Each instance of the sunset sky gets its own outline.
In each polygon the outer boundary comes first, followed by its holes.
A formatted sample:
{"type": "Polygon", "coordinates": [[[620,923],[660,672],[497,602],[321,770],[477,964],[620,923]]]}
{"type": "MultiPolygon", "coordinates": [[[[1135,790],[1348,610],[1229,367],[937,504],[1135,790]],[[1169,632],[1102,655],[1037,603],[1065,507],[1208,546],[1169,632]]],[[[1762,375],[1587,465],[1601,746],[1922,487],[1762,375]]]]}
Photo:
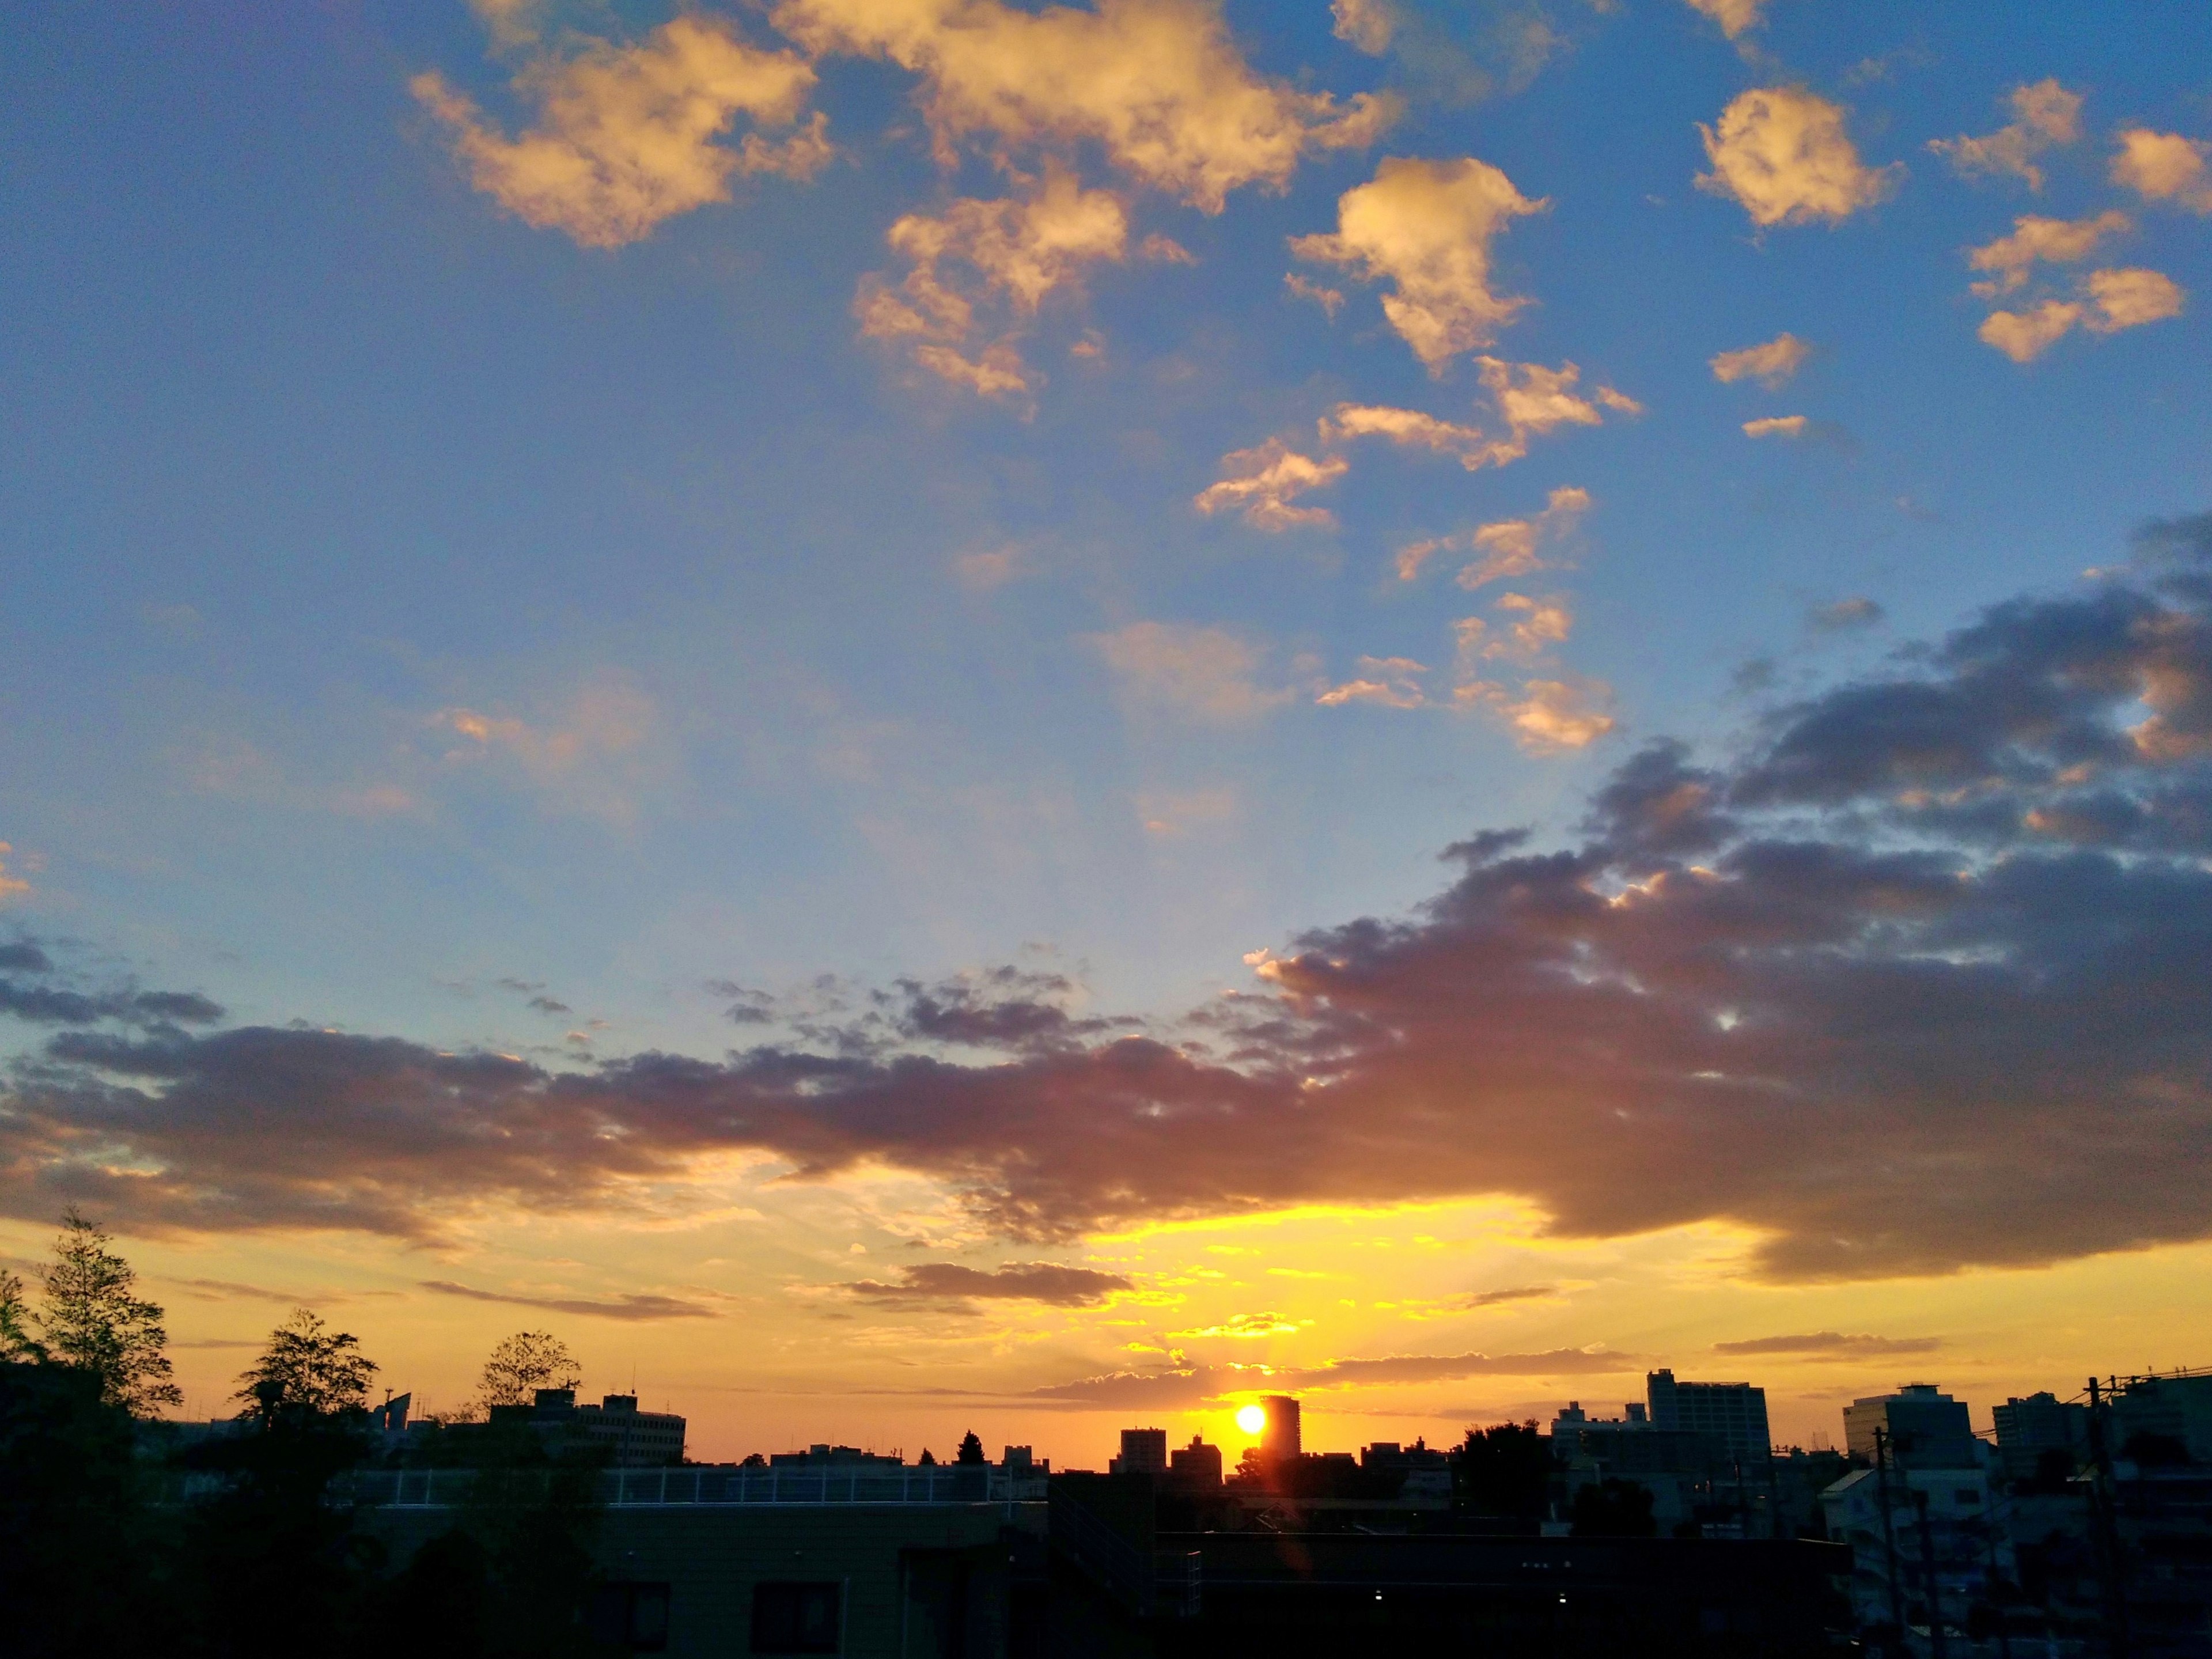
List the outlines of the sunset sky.
{"type": "Polygon", "coordinates": [[[70,1202],[109,1224],[165,1306],[188,1416],[216,1414],[259,1338],[299,1302],[350,1330],[418,1407],[459,1406],[491,1341],[524,1326],[562,1334],[599,1391],[685,1411],[702,1459],[828,1440],[945,1456],[963,1431],[1095,1468],[1133,1422],[1241,1448],[1235,1405],[1288,1389],[1330,1448],[1641,1398],[1645,1370],[1763,1382],[1783,1441],[1839,1440],[1842,1401],[1925,1379],[1973,1401],[2212,1355],[2212,9],[2186,0],[1938,7],[1837,0],[760,1],[328,0],[289,8],[8,6],[0,106],[0,1265],[27,1272],[70,1202]]]}

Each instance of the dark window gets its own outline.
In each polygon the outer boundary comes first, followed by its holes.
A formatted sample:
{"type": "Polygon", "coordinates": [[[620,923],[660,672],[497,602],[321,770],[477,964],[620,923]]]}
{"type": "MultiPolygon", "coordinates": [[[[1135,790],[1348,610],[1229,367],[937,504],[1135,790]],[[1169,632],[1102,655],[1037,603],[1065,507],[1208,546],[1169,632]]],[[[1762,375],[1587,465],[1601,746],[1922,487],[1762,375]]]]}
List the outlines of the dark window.
{"type": "Polygon", "coordinates": [[[838,1651],[840,1588],[836,1583],[764,1583],[755,1586],[751,1631],[751,1651],[762,1654],[832,1654],[838,1651]]]}
{"type": "Polygon", "coordinates": [[[661,1652],[668,1644],[670,1589],[669,1584],[613,1583],[597,1585],[592,1591],[586,1620],[593,1644],[629,1653],[661,1652]]]}

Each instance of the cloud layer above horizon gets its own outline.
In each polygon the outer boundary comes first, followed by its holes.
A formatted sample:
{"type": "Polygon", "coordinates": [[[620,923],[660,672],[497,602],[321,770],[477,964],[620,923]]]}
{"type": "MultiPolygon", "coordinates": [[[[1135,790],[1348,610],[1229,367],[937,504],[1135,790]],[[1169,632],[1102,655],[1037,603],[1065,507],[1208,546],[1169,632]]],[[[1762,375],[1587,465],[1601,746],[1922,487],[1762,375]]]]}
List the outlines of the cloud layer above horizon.
{"type": "MultiPolygon", "coordinates": [[[[1009,1241],[1057,1241],[1146,1222],[1290,1206],[1509,1193],[1539,1205],[1563,1236],[1620,1236],[1718,1218],[1761,1232],[1760,1272],[1778,1280],[1861,1278],[2043,1261],[2212,1234],[2212,1007],[2200,968],[2212,950],[2212,517],[2148,526],[2131,563],[2069,595],[2008,599],[1890,669],[1771,709],[1721,763],[1652,742],[1620,765],[1591,799],[1581,842],[1543,850],[1491,828],[1447,851],[1460,873],[1413,915],[1334,923],[1255,959],[1255,988],[1174,1019],[1123,1022],[1069,1012],[1069,981],[1013,970],[939,987],[908,981],[859,1012],[716,1060],[653,1054],[562,1071],[497,1054],[437,1054],[404,1039],[301,1029],[112,1029],[161,1013],[211,1023],[204,1000],[65,988],[34,945],[17,946],[8,1006],[67,1027],[15,1067],[0,1116],[0,1203],[27,1218],[75,1200],[155,1229],[343,1228],[419,1239],[482,1204],[592,1210],[738,1152],[769,1155],[806,1181],[881,1164],[942,1182],[986,1229],[1009,1241]]],[[[1008,1294],[1005,1277],[925,1268],[857,1292],[880,1299],[1008,1294]]],[[[1113,1287],[1100,1277],[1032,1286],[1012,1293],[1084,1298],[1113,1287]]]]}

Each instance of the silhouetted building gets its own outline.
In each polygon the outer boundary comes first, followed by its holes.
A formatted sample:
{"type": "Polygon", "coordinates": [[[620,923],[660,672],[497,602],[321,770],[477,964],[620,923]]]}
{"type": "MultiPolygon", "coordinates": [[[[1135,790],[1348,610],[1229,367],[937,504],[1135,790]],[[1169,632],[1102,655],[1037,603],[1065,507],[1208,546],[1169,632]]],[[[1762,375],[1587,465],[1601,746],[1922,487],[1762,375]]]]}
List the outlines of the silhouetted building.
{"type": "Polygon", "coordinates": [[[1851,1597],[1854,1613],[1863,1626],[1890,1620],[1893,1584],[1906,1624],[1926,1626],[1936,1615],[1948,1626],[1966,1627],[1974,1605],[1989,1600],[1991,1574],[2008,1579],[2015,1571],[2012,1539],[2001,1522],[1992,1486],[1985,1468],[1923,1466],[1856,1470],[1821,1494],[1830,1536],[1852,1548],[1851,1597]],[[1889,1511],[1886,1528],[1882,1510],[1886,1493],[1889,1511]]]}
{"type": "Polygon", "coordinates": [[[1205,1443],[1200,1437],[1194,1435],[1189,1447],[1175,1449],[1170,1457],[1170,1475],[1177,1483],[1209,1490],[1217,1489],[1222,1485],[1224,1465],[1220,1448],[1205,1443]]]}
{"type": "Polygon", "coordinates": [[[1263,1396],[1259,1402],[1264,1415],[1261,1446],[1262,1456],[1270,1461],[1297,1459],[1302,1453],[1300,1402],[1293,1396],[1274,1395],[1263,1396]]]}
{"type": "Polygon", "coordinates": [[[1662,1369],[1646,1374],[1650,1425],[1657,1431],[1698,1432],[1712,1442],[1723,1463],[1749,1465],[1765,1461],[1772,1449],[1764,1389],[1747,1382],[1678,1382],[1671,1370],[1662,1369]]]}
{"type": "Polygon", "coordinates": [[[879,1455],[847,1447],[819,1443],[810,1445],[805,1451],[771,1454],[768,1461],[772,1468],[899,1469],[904,1467],[902,1457],[879,1455]]]}
{"type": "Polygon", "coordinates": [[[2037,1476],[2046,1454],[2062,1454],[2070,1474],[2087,1442],[2087,1410],[2083,1406],[2061,1401],[2051,1393],[2045,1390],[2024,1398],[2014,1397],[1992,1408],[1997,1445],[2006,1474],[2016,1480],[2037,1476]]]}
{"type": "Polygon", "coordinates": [[[1885,1431],[1891,1459],[1918,1468],[1978,1468],[1984,1449],[1971,1431],[1967,1405],[1940,1392],[1933,1383],[1908,1383],[1893,1394],[1862,1398],[1844,1410],[1847,1446],[1853,1455],[1873,1462],[1876,1453],[1876,1430],[1885,1431]]]}
{"type": "Polygon", "coordinates": [[[2212,1369],[2123,1378],[2112,1397],[2112,1449],[2117,1454],[2140,1436],[2177,1443],[2196,1462],[2212,1465],[2212,1369]]]}
{"type": "Polygon", "coordinates": [[[687,1421],[680,1413],[639,1412],[635,1395],[609,1395],[598,1405],[576,1405],[574,1389],[537,1389],[531,1407],[491,1407],[489,1415],[493,1423],[521,1423],[550,1441],[565,1441],[603,1449],[611,1468],[647,1468],[683,1462],[687,1421]]]}
{"type": "Polygon", "coordinates": [[[1135,1428],[1121,1431],[1121,1455],[1109,1461],[1109,1470],[1116,1474],[1164,1474],[1169,1468],[1165,1430],[1155,1428],[1135,1428]]]}

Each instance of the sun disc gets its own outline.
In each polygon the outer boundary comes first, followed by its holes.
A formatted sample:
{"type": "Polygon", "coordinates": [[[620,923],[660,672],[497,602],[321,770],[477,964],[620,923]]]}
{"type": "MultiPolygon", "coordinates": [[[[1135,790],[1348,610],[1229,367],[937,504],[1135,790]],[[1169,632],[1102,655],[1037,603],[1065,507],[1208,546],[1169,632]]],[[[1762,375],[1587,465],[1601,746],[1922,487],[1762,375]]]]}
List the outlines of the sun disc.
{"type": "Polygon", "coordinates": [[[1264,1411],[1258,1405],[1248,1405],[1237,1409],[1235,1419],[1237,1427],[1246,1434],[1257,1434],[1263,1429],[1266,1419],[1264,1411]]]}

